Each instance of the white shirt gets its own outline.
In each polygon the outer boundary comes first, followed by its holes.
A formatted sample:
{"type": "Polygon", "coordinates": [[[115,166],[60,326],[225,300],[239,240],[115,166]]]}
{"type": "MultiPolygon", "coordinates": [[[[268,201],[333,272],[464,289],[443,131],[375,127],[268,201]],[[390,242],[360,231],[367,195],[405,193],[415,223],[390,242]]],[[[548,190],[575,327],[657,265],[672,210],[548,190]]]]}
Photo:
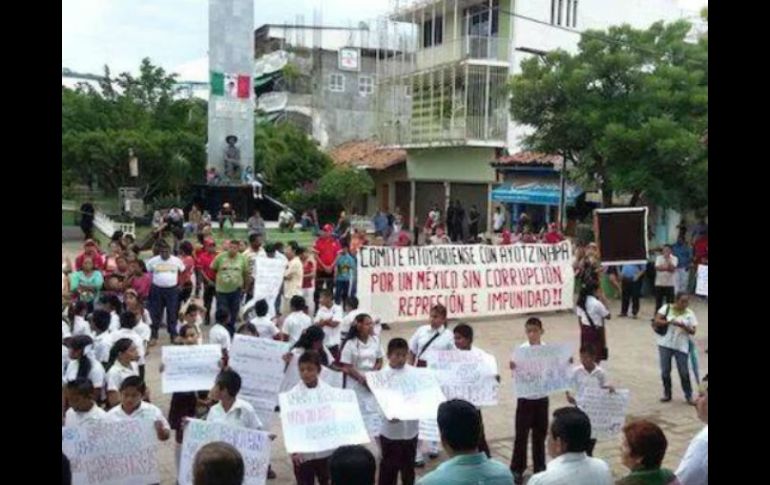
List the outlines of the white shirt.
{"type": "Polygon", "coordinates": [[[120,328],[120,319],[118,314],[114,311],[113,310],[110,314],[110,323],[108,329],[109,332],[113,332],[119,330],[120,328]]]}
{"type": "Polygon", "coordinates": [[[614,481],[607,463],[600,459],[589,457],[584,453],[566,453],[549,462],[545,471],[533,475],[528,482],[528,485],[613,485],[614,481]]]}
{"type": "Polygon", "coordinates": [[[581,308],[576,306],[576,313],[582,325],[591,326],[588,316],[592,319],[594,326],[599,327],[604,327],[604,319],[610,316],[610,312],[601,301],[593,296],[588,296],[586,300],[585,307],[586,307],[585,311],[581,308]]]}
{"type": "MultiPolygon", "coordinates": [[[[330,388],[329,384],[323,381],[319,376],[317,384],[315,388],[310,388],[301,380],[288,392],[296,393],[309,394],[317,392],[322,389],[330,388]]],[[[304,461],[323,459],[332,455],[335,450],[332,449],[314,453],[301,453],[299,454],[304,461]]]]}
{"type": "Polygon", "coordinates": [[[72,408],[68,409],[65,414],[65,421],[64,425],[68,427],[74,427],[93,424],[99,421],[107,421],[112,420],[104,410],[94,403],[91,409],[85,412],[77,412],[72,408]]]}
{"type": "MultiPolygon", "coordinates": [[[[689,347],[690,335],[682,329],[669,324],[667,328],[667,333],[662,336],[658,336],[657,345],[663,347],[668,348],[689,354],[689,347]]],[[[682,315],[674,316],[674,310],[671,306],[667,304],[662,307],[657,313],[666,316],[669,320],[681,323],[692,329],[697,326],[697,320],[693,311],[689,307],[682,315]],[[669,312],[670,306],[672,310],[669,312]]]]}
{"type": "Polygon", "coordinates": [[[222,423],[234,426],[252,429],[260,429],[262,424],[252,405],[246,401],[236,397],[234,402],[229,411],[225,411],[221,401],[211,408],[207,416],[206,421],[217,423],[222,423]]]}
{"type": "MultiPolygon", "coordinates": [[[[342,308],[338,305],[333,305],[329,308],[323,306],[319,306],[314,321],[317,325],[320,321],[332,319],[331,320],[342,323],[342,308]]],[[[327,348],[340,344],[341,332],[340,325],[333,327],[323,327],[325,335],[324,344],[327,348]]]]}
{"type": "MultiPolygon", "coordinates": [[[[92,357],[88,356],[91,364],[91,369],[88,375],[88,379],[92,382],[94,388],[101,388],[104,386],[105,378],[105,372],[102,364],[92,357]]],[[[72,360],[68,363],[64,378],[65,383],[73,381],[77,378],[79,367],[79,360],[72,360]]]]}
{"type": "Polygon", "coordinates": [[[108,330],[102,333],[93,337],[94,343],[93,342],[94,353],[94,357],[98,360],[103,363],[107,363],[109,359],[109,355],[112,344],[112,337],[108,330]]]}
{"type": "Polygon", "coordinates": [[[670,262],[673,267],[673,271],[662,271],[657,269],[657,268],[666,264],[666,258],[662,255],[656,256],[655,265],[656,269],[655,278],[655,286],[662,287],[675,287],[675,274],[678,263],[678,258],[672,254],[670,257],[670,262]]]}
{"type": "Polygon", "coordinates": [[[150,259],[146,264],[147,269],[152,275],[152,284],[162,288],[172,288],[177,286],[179,273],[183,272],[185,269],[184,263],[177,257],[172,255],[167,260],[163,260],[161,256],[159,255],[150,259]]]}
{"type": "Polygon", "coordinates": [[[307,314],[302,311],[297,311],[289,314],[283,321],[283,331],[289,336],[289,340],[290,345],[294,345],[299,339],[304,331],[313,324],[312,319],[307,314]]]}
{"type": "Polygon", "coordinates": [[[494,230],[498,230],[502,229],[503,226],[505,221],[505,215],[501,212],[499,213],[495,213],[493,217],[493,220],[494,230]]]}
{"type": "Polygon", "coordinates": [[[106,377],[106,388],[108,392],[111,391],[119,392],[121,384],[127,377],[134,376],[139,376],[138,365],[136,362],[130,362],[128,367],[124,366],[120,362],[116,360],[107,372],[106,377]]]}
{"type": "Polygon", "coordinates": [[[67,339],[65,338],[71,337],[72,334],[69,326],[67,322],[63,320],[62,321],[62,340],[67,339]]]}
{"type": "Polygon", "coordinates": [[[251,324],[255,325],[260,338],[273,339],[279,332],[279,330],[273,321],[265,316],[262,317],[256,317],[249,321],[251,324]]]}
{"type": "Polygon", "coordinates": [[[708,425],[706,425],[691,441],[677,470],[676,475],[681,485],[708,485],[708,425]]]}
{"type": "Polygon", "coordinates": [[[452,350],[456,348],[454,344],[454,336],[452,331],[448,330],[446,326],[441,326],[438,330],[434,330],[430,325],[423,325],[417,329],[409,341],[409,350],[419,359],[425,360],[425,356],[429,351],[444,350],[452,350]],[[432,341],[426,351],[425,347],[431,340],[437,332],[440,335],[432,341]]]}
{"type": "Polygon", "coordinates": [[[62,385],[64,385],[66,381],[65,380],[65,375],[66,373],[67,367],[70,361],[69,356],[69,349],[64,345],[62,345],[62,385]]]}
{"type": "Polygon", "coordinates": [[[218,323],[217,323],[212,326],[209,332],[209,344],[219,344],[223,350],[229,350],[231,345],[231,337],[229,331],[225,327],[218,323]]]}
{"type": "Polygon", "coordinates": [[[91,332],[90,325],[82,316],[76,315],[73,321],[73,326],[71,335],[74,336],[82,335],[91,336],[91,332]]]}
{"type": "MultiPolygon", "coordinates": [[[[138,322],[132,330],[142,339],[145,350],[147,345],[151,338],[151,328],[149,324],[143,321],[138,322]]],[[[200,328],[199,333],[200,335],[200,328]]]]}
{"type": "MultiPolygon", "coordinates": [[[[301,381],[299,373],[299,368],[298,359],[307,351],[303,348],[294,348],[290,351],[291,355],[291,359],[287,365],[281,387],[281,392],[285,392],[291,390],[297,383],[301,381]]],[[[322,350],[326,357],[326,365],[330,365],[335,361],[333,357],[326,347],[322,347],[322,350]]],[[[322,370],[319,376],[320,380],[324,378],[324,370],[326,367],[322,365],[322,370]]]]}
{"type": "Polygon", "coordinates": [[[156,405],[141,400],[139,407],[130,414],[127,414],[121,405],[116,406],[108,411],[107,413],[112,419],[119,420],[142,419],[154,422],[160,420],[163,424],[164,429],[170,430],[170,426],[162,412],[156,405]]]}
{"type": "Polygon", "coordinates": [[[345,337],[349,331],[355,320],[359,314],[368,313],[361,309],[354,309],[344,315],[340,325],[341,336],[345,337]]]}
{"type": "Polygon", "coordinates": [[[582,365],[580,365],[573,368],[571,378],[571,382],[572,388],[579,397],[586,388],[600,388],[606,385],[606,374],[604,370],[597,365],[591,372],[587,371],[582,365]]]}
{"type": "MultiPolygon", "coordinates": [[[[418,435],[419,429],[419,420],[409,420],[405,421],[399,420],[390,421],[383,417],[379,434],[391,440],[407,440],[412,439],[418,435]]],[[[394,373],[408,372],[411,366],[406,365],[400,369],[394,369],[388,366],[386,367],[394,373]]]]}
{"type": "Polygon", "coordinates": [[[300,258],[295,256],[288,263],[285,272],[285,277],[283,285],[283,297],[289,299],[295,296],[301,296],[302,292],[303,266],[300,258]]]}
{"type": "Polygon", "coordinates": [[[379,338],[371,336],[364,342],[357,338],[346,342],[342,350],[340,358],[340,362],[344,364],[348,364],[360,372],[366,372],[375,370],[376,361],[383,358],[384,354],[379,338]]]}
{"type": "Polygon", "coordinates": [[[143,366],[146,362],[144,341],[140,335],[136,332],[135,328],[133,329],[122,328],[110,334],[112,343],[111,346],[115,344],[119,340],[125,338],[131,339],[137,349],[139,357],[138,364],[143,366]]]}

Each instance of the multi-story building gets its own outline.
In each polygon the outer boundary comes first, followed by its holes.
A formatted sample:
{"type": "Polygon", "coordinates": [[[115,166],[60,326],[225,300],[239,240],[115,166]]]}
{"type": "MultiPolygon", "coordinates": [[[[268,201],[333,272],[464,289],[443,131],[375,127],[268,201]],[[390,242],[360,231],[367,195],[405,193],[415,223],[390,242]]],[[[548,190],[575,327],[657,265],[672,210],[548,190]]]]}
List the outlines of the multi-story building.
{"type": "Polygon", "coordinates": [[[673,0],[417,0],[392,13],[390,20],[408,25],[409,41],[400,43],[405,47],[377,64],[378,124],[380,140],[387,146],[407,149],[405,178],[395,181],[395,190],[377,184],[391,194],[390,207],[409,207],[408,221],[421,223],[431,206],[446,207],[450,200],[461,199],[466,208],[475,203],[483,215],[482,228],[492,213],[492,190],[497,177],[491,163],[503,152],[515,153],[520,150],[520,138],[527,129],[512,122],[509,115],[507,80],[511,75],[520,72],[520,64],[524,59],[559,48],[575,52],[582,30],[603,28],[626,23],[642,29],[659,20],[673,21],[683,16],[673,0]]]}

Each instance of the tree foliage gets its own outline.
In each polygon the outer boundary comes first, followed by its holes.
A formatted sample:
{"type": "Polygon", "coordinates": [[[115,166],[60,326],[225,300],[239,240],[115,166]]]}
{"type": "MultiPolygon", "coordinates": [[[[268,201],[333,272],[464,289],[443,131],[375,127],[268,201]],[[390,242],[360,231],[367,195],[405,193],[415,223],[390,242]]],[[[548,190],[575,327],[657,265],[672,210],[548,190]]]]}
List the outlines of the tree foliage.
{"type": "Polygon", "coordinates": [[[254,154],[256,171],[264,174],[271,185],[270,190],[282,197],[289,192],[299,188],[309,182],[318,181],[332,166],[331,159],[319,149],[316,143],[305,133],[293,125],[287,123],[271,124],[266,123],[257,125],[255,129],[255,145],[254,154]]]}
{"type": "Polygon", "coordinates": [[[533,150],[561,154],[576,164],[575,176],[580,181],[597,184],[602,189],[605,206],[611,205],[613,191],[630,192],[634,204],[642,199],[671,208],[695,208],[707,205],[707,148],[700,142],[708,125],[708,48],[706,35],[694,43],[686,40],[692,26],[683,21],[670,24],[656,23],[646,30],[638,30],[626,25],[611,28],[606,32],[589,32],[581,39],[577,54],[558,51],[522,62],[522,72],[511,79],[511,114],[516,121],[531,126],[534,131],[524,139],[524,145],[533,150]]]}
{"type": "Polygon", "coordinates": [[[319,191],[323,196],[337,200],[350,214],[355,203],[363,196],[371,193],[374,189],[374,182],[370,175],[364,170],[348,167],[335,167],[320,179],[319,184],[319,191]]]}

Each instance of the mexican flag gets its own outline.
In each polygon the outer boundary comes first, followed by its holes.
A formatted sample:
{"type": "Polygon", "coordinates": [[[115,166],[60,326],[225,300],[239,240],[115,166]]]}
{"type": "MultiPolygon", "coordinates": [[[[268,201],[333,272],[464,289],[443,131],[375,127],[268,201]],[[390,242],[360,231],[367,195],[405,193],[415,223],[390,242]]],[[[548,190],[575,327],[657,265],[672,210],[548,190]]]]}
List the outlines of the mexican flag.
{"type": "Polygon", "coordinates": [[[211,71],[211,95],[227,96],[235,98],[248,99],[250,94],[251,84],[250,76],[246,75],[241,75],[229,73],[215,72],[211,71]]]}

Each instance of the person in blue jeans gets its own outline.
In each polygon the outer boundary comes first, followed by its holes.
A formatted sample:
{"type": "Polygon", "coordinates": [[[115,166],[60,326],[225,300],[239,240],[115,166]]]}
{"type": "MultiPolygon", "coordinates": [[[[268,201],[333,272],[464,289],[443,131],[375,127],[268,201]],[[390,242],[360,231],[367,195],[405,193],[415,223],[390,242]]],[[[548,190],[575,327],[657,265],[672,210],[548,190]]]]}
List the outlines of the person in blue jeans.
{"type": "Polygon", "coordinates": [[[176,337],[176,327],[179,302],[179,276],[185,269],[184,263],[175,256],[171,255],[171,250],[167,242],[161,241],[157,247],[159,254],[150,259],[146,265],[152,276],[152,284],[149,295],[149,308],[152,321],[151,338],[151,345],[156,344],[159,334],[159,329],[165,311],[168,333],[172,340],[176,337]]]}
{"type": "Polygon", "coordinates": [[[337,260],[335,267],[335,287],[334,298],[335,304],[339,305],[348,298],[354,270],[356,265],[356,259],[350,254],[348,245],[343,245],[341,253],[337,260]]]}
{"type": "Polygon", "coordinates": [[[658,345],[661,371],[664,392],[661,402],[668,402],[672,400],[671,359],[675,359],[685,399],[689,404],[694,405],[691,382],[689,373],[688,360],[691,338],[696,333],[697,319],[694,313],[689,307],[689,296],[684,293],[679,293],[676,297],[675,303],[663,305],[656,313],[654,323],[657,328],[665,328],[666,333],[658,336],[658,345]]]}
{"type": "Polygon", "coordinates": [[[636,319],[640,308],[640,299],[642,280],[646,270],[645,265],[637,264],[626,264],[621,267],[621,271],[622,303],[620,317],[627,317],[629,304],[632,303],[632,317],[636,319]]]}

